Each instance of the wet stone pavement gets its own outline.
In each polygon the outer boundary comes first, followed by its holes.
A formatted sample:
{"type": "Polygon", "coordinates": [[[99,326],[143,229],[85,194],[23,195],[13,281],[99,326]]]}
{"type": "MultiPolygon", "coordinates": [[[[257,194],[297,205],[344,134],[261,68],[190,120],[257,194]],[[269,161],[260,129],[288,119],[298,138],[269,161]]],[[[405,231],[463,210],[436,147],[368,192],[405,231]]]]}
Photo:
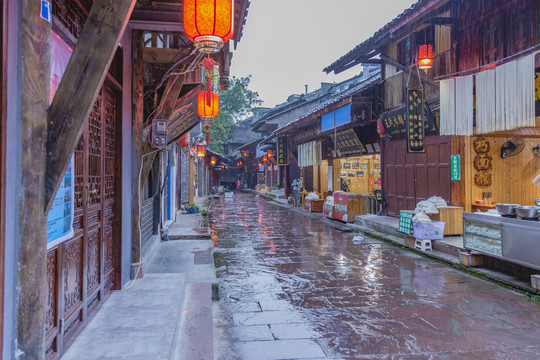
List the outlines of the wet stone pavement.
{"type": "Polygon", "coordinates": [[[327,220],[318,220],[249,194],[235,194],[231,199],[220,198],[212,209],[210,220],[221,299],[214,304],[215,346],[217,359],[531,359],[540,359],[540,305],[524,298],[518,294],[413,253],[370,238],[359,238],[359,234],[338,232],[327,220]]]}

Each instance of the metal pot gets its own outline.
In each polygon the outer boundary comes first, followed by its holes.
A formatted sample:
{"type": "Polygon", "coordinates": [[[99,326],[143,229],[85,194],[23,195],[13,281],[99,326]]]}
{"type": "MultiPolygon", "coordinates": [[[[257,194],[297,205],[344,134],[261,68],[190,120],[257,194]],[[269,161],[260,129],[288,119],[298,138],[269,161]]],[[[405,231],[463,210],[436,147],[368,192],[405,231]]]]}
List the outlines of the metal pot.
{"type": "Polygon", "coordinates": [[[515,216],[516,212],[516,208],[520,206],[519,204],[512,204],[498,203],[496,204],[495,205],[497,210],[499,214],[507,216],[515,216]]]}
{"type": "Polygon", "coordinates": [[[515,209],[516,212],[519,217],[524,218],[539,218],[540,216],[540,206],[520,206],[515,209]]]}
{"type": "Polygon", "coordinates": [[[538,206],[540,206],[540,197],[539,199],[535,199],[535,204],[538,206]]]}

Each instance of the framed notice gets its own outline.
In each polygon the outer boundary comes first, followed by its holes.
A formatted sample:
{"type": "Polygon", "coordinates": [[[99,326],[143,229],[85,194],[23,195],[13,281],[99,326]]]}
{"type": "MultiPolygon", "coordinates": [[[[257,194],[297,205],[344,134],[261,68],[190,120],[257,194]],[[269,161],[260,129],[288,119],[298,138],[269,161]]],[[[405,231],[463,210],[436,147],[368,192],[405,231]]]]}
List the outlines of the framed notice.
{"type": "Polygon", "coordinates": [[[399,224],[398,231],[404,233],[408,235],[410,235],[412,231],[412,220],[414,215],[412,212],[400,211],[399,224]]]}
{"type": "Polygon", "coordinates": [[[349,177],[355,177],[355,172],[353,171],[349,171],[348,174],[349,177]]]}
{"type": "Polygon", "coordinates": [[[349,163],[344,163],[343,166],[344,169],[349,169],[351,168],[351,164],[349,163]]]}
{"type": "Polygon", "coordinates": [[[359,163],[352,163],[352,168],[354,169],[358,169],[359,167],[359,163]]]}

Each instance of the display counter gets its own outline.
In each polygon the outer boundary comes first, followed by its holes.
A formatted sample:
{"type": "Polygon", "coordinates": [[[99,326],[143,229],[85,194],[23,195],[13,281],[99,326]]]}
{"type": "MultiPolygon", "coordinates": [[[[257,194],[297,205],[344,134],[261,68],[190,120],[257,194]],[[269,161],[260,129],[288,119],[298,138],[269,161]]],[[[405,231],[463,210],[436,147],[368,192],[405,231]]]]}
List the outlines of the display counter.
{"type": "Polygon", "coordinates": [[[508,218],[498,215],[483,213],[471,213],[463,212],[464,248],[470,250],[474,250],[487,255],[496,257],[525,266],[540,270],[540,232],[540,221],[533,221],[523,220],[516,218],[508,218]]]}

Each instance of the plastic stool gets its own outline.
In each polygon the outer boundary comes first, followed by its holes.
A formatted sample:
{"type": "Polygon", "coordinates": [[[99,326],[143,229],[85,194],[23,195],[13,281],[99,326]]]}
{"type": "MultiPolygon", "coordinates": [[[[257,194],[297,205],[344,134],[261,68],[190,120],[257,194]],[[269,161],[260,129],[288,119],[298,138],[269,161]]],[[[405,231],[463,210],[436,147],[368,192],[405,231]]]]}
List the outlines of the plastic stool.
{"type": "Polygon", "coordinates": [[[427,240],[423,239],[415,239],[415,248],[419,249],[423,251],[430,250],[432,250],[432,240],[428,239],[427,240]]]}

